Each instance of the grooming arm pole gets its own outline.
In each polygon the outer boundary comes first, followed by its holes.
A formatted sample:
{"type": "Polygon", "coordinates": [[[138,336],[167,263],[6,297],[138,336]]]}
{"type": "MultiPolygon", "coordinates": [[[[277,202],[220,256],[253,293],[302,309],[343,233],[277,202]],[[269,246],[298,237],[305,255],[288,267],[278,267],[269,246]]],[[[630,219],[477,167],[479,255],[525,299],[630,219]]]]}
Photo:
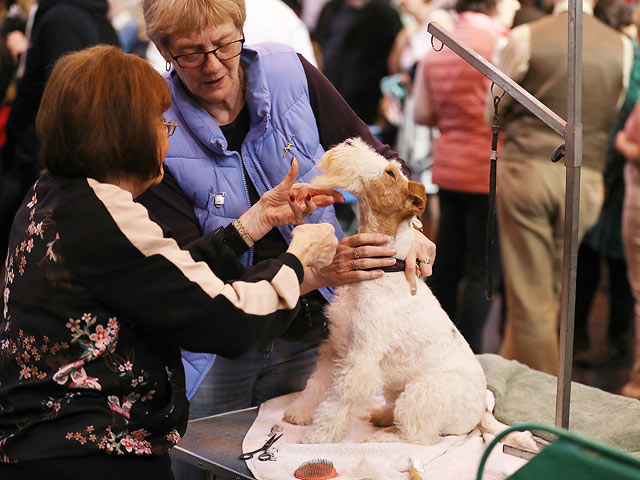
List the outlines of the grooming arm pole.
{"type": "Polygon", "coordinates": [[[453,38],[450,33],[435,22],[429,24],[427,31],[434,37],[494,83],[565,139],[566,155],[565,160],[566,172],[565,217],[560,329],[560,343],[558,381],[556,400],[556,425],[568,429],[569,423],[575,305],[575,296],[580,178],[580,169],[582,157],[581,90],[582,34],[582,0],[569,0],[568,100],[568,112],[569,124],[495,66],[463,43],[453,38]]]}
{"type": "Polygon", "coordinates": [[[568,120],[565,138],[566,156],[565,160],[566,176],[565,210],[564,241],[560,322],[560,339],[558,389],[556,399],[556,426],[569,429],[569,420],[573,351],[578,239],[578,229],[582,156],[582,138],[583,128],[581,116],[582,90],[582,54],[583,0],[569,0],[568,25],[568,120]]]}

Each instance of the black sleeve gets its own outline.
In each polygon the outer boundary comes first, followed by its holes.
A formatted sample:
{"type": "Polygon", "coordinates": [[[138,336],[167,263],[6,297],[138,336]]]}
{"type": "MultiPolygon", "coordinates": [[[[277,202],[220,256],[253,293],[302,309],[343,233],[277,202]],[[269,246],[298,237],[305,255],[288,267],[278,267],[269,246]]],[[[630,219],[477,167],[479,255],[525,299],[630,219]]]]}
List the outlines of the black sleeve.
{"type": "Polygon", "coordinates": [[[205,261],[214,273],[225,282],[241,278],[243,266],[235,259],[248,250],[248,246],[234,227],[230,223],[227,227],[217,229],[203,237],[200,226],[196,218],[191,201],[182,190],[173,175],[167,169],[161,183],[151,187],[135,199],[149,210],[150,218],[161,226],[165,235],[174,239],[182,249],[188,249],[195,261],[205,261]],[[230,248],[236,257],[232,259],[224,256],[218,256],[210,247],[210,242],[214,240],[230,248]]]}
{"type": "Polygon", "coordinates": [[[195,216],[192,202],[182,190],[177,181],[168,169],[165,169],[163,179],[160,184],[152,186],[135,200],[145,206],[150,213],[151,218],[162,226],[165,231],[169,233],[175,240],[182,249],[202,237],[202,232],[198,221],[195,216]]]}
{"type": "Polygon", "coordinates": [[[371,146],[381,155],[388,159],[393,159],[400,162],[406,176],[411,179],[411,171],[406,163],[389,145],[383,144],[373,135],[366,124],[359,118],[340,94],[322,72],[312,65],[302,56],[298,54],[307,78],[311,106],[315,117],[322,147],[326,150],[352,137],[358,136],[371,146]]]}
{"type": "MultiPolygon", "coordinates": [[[[161,228],[150,219],[146,208],[131,201],[131,196],[117,187],[90,180],[88,192],[78,201],[70,202],[54,213],[59,232],[63,261],[75,278],[106,305],[141,328],[163,336],[182,348],[192,351],[214,352],[227,357],[234,357],[282,334],[288,327],[298,310],[299,285],[303,277],[303,267],[294,255],[284,254],[255,270],[242,273],[242,279],[226,284],[202,262],[196,262],[188,252],[180,249],[172,239],[165,238],[161,228]]],[[[194,246],[216,258],[224,257],[227,262],[237,262],[234,252],[226,244],[219,230],[203,237],[194,246]]]]}

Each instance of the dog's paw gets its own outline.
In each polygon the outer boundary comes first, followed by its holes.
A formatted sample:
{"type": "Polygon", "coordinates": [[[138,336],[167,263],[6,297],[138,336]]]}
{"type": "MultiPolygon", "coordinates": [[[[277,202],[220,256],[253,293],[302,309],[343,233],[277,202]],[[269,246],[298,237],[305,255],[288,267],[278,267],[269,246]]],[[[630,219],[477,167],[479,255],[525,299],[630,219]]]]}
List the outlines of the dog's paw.
{"type": "Polygon", "coordinates": [[[507,435],[502,441],[513,444],[518,445],[534,452],[539,451],[539,447],[534,440],[531,432],[513,432],[507,435]]]}
{"type": "Polygon", "coordinates": [[[394,425],[394,413],[393,409],[386,406],[381,407],[377,407],[371,410],[369,419],[370,423],[378,427],[388,427],[394,425]]]}
{"type": "Polygon", "coordinates": [[[285,410],[283,420],[289,423],[296,425],[306,426],[311,425],[313,417],[313,412],[306,412],[300,409],[290,408],[285,410]]]}

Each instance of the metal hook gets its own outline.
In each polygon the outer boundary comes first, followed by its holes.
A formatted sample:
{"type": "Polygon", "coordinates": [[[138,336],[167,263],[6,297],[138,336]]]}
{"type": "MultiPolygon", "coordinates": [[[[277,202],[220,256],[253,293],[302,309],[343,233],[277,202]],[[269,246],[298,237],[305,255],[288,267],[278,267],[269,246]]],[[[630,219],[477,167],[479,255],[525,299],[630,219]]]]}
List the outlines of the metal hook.
{"type": "Polygon", "coordinates": [[[503,90],[501,95],[498,96],[493,93],[493,88],[496,84],[493,82],[492,82],[490,90],[491,95],[494,97],[494,102],[497,97],[498,101],[502,99],[506,92],[507,91],[503,90]]]}
{"type": "Polygon", "coordinates": [[[445,43],[441,42],[441,45],[439,49],[435,47],[434,42],[434,37],[432,34],[431,39],[431,45],[434,51],[438,52],[442,50],[444,46],[444,44],[445,43]]]}
{"type": "Polygon", "coordinates": [[[565,155],[565,144],[561,144],[553,151],[551,160],[555,163],[562,159],[565,155]]]}

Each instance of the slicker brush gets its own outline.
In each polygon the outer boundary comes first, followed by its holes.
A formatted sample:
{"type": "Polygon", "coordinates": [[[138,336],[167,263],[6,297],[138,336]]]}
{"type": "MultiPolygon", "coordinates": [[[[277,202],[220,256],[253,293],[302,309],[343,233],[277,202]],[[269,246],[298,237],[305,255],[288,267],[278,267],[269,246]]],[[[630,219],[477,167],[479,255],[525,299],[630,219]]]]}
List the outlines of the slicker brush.
{"type": "Polygon", "coordinates": [[[338,476],[338,474],[332,462],[326,459],[317,458],[306,462],[299,466],[294,473],[295,477],[302,480],[324,480],[334,478],[338,476]]]}

